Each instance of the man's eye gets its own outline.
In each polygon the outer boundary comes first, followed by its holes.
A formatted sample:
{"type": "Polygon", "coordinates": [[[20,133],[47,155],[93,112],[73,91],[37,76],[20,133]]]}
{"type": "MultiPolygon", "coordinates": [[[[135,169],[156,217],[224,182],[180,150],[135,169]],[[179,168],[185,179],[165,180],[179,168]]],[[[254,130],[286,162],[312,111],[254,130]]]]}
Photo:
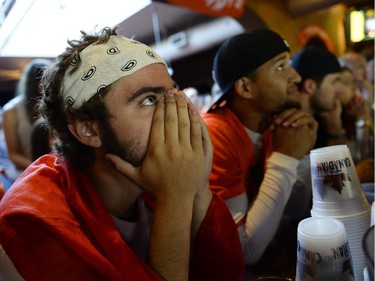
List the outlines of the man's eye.
{"type": "Polygon", "coordinates": [[[148,96],[141,102],[142,107],[143,106],[151,106],[156,104],[157,102],[157,100],[156,96],[152,95],[148,96]]]}
{"type": "Polygon", "coordinates": [[[277,70],[281,71],[285,69],[285,64],[281,64],[277,66],[277,70]]]}

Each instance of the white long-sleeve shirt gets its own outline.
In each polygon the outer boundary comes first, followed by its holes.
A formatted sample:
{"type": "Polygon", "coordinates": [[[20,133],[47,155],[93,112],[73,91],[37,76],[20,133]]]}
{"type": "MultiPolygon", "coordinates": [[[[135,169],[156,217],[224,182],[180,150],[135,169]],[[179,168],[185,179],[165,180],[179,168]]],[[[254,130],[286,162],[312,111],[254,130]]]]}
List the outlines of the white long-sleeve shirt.
{"type": "MultiPolygon", "coordinates": [[[[278,227],[286,205],[289,199],[293,186],[297,179],[297,168],[299,164],[299,160],[277,152],[273,152],[267,161],[266,171],[257,196],[253,202],[249,202],[246,194],[244,193],[225,201],[232,214],[235,221],[238,223],[246,216],[245,224],[240,224],[238,229],[246,264],[254,264],[258,261],[273,238],[278,227]]],[[[257,152],[261,151],[261,136],[258,134],[246,129],[252,141],[257,152]]]]}

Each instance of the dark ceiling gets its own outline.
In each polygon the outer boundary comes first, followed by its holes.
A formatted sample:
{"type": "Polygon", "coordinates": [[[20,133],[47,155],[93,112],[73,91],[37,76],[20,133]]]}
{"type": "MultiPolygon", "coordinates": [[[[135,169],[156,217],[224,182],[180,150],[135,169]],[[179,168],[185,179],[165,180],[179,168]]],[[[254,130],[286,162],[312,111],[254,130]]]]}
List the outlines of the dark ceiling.
{"type": "MultiPolygon", "coordinates": [[[[128,37],[133,37],[138,40],[151,45],[172,35],[178,32],[216,19],[215,17],[206,15],[181,7],[164,3],[154,2],[120,24],[118,29],[118,33],[128,37]]],[[[217,44],[187,57],[172,61],[170,65],[174,72],[173,77],[179,86],[182,88],[193,86],[198,88],[199,92],[204,92],[209,91],[212,83],[211,76],[211,68],[214,55],[217,49],[220,44],[217,44]]],[[[237,20],[244,29],[257,28],[266,26],[259,17],[249,9],[245,9],[243,15],[237,20]]]]}
{"type": "Polygon", "coordinates": [[[141,10],[118,25],[118,33],[130,38],[133,37],[137,40],[149,44],[154,44],[158,36],[161,39],[165,38],[182,30],[188,29],[188,28],[214,19],[214,17],[209,16],[186,9],[175,5],[157,2],[153,2],[141,10]]]}

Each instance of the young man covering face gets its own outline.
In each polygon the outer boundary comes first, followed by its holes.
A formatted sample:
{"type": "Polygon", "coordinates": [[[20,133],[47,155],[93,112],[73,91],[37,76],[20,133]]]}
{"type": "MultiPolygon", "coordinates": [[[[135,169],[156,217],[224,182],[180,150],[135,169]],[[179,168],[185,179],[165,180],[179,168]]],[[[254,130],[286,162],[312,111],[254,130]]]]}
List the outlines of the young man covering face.
{"type": "Polygon", "coordinates": [[[118,35],[109,29],[104,29],[99,35],[83,34],[81,40],[69,42],[70,46],[45,72],[43,83],[45,92],[39,107],[56,139],[55,153],[43,156],[28,167],[1,201],[0,210],[0,242],[10,260],[7,271],[14,265],[16,271],[26,280],[243,280],[243,259],[234,223],[224,203],[209,191],[208,180],[212,159],[212,147],[203,121],[184,93],[176,89],[163,60],[151,49],[145,45],[118,35]],[[227,247],[226,240],[234,241],[234,245],[227,247]],[[226,221],[226,228],[222,227],[222,221],[226,221]]]}

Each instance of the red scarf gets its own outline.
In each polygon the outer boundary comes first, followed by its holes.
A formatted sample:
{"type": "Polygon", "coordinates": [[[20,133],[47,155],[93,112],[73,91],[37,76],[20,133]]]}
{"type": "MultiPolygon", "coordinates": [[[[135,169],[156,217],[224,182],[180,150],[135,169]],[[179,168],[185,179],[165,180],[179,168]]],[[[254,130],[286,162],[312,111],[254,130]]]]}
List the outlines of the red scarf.
{"type": "MultiPolygon", "coordinates": [[[[88,179],[83,173],[73,169],[65,162],[59,160],[57,156],[49,155],[41,158],[32,164],[20,177],[0,201],[0,242],[20,274],[27,280],[91,280],[164,280],[135,254],[122,239],[110,215],[88,179]]],[[[242,253],[235,225],[229,227],[232,219],[223,202],[215,196],[194,242],[191,263],[191,280],[208,280],[207,276],[214,276],[214,280],[241,280],[244,271],[242,253]],[[225,244],[230,241],[231,247],[225,244]]]]}

